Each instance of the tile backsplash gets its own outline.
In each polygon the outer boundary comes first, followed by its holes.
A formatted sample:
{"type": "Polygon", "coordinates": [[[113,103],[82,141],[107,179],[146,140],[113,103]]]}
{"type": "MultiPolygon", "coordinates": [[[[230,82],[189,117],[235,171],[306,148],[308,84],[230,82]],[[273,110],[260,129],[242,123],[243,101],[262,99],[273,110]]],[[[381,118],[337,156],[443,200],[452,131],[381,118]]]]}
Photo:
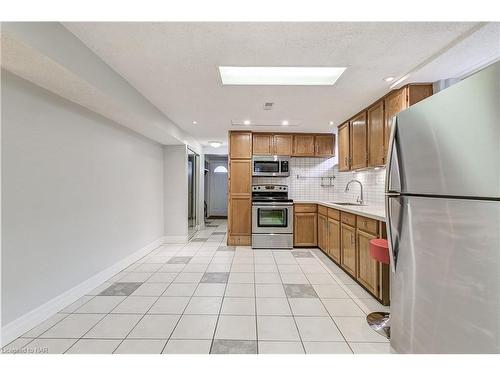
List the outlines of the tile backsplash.
{"type": "Polygon", "coordinates": [[[337,157],[329,158],[299,158],[295,157],[290,160],[290,177],[253,177],[253,184],[264,184],[268,183],[289,185],[289,197],[296,200],[349,201],[355,201],[359,195],[360,189],[359,184],[351,183],[349,192],[345,192],[345,187],[348,181],[353,179],[357,179],[362,182],[364,190],[364,197],[367,204],[378,206],[383,206],[384,198],[385,168],[354,172],[338,172],[337,157]]]}

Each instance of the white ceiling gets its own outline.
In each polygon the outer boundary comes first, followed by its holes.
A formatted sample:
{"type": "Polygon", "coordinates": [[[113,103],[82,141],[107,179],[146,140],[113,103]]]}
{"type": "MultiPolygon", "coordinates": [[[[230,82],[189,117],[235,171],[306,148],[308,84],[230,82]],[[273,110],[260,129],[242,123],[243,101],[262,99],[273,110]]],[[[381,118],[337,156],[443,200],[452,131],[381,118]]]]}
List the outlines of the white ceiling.
{"type": "MultiPolygon", "coordinates": [[[[302,125],[288,129],[292,131],[331,131],[330,121],[338,124],[390,90],[383,78],[389,76],[401,77],[425,62],[434,62],[435,67],[419,78],[438,80],[450,76],[437,76],[432,72],[455,71],[465,70],[460,61],[446,59],[436,64],[435,56],[449,50],[479,25],[471,23],[223,23],[102,23],[84,22],[63,24],[75,35],[180,127],[204,144],[211,140],[225,140],[232,120],[249,119],[256,123],[266,123],[284,120],[297,121],[302,125]],[[236,66],[346,66],[347,69],[334,86],[324,87],[284,86],[222,86],[218,72],[219,65],[236,66]],[[273,111],[263,111],[264,102],[275,102],[273,111]]],[[[278,130],[283,128],[258,127],[257,130],[278,130]]]]}

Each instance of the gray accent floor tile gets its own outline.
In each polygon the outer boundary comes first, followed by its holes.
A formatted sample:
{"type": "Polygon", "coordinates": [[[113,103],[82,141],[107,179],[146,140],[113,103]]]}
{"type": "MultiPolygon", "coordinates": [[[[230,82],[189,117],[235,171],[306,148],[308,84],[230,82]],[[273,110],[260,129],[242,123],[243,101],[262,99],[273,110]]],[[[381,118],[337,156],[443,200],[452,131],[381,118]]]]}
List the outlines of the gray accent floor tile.
{"type": "Polygon", "coordinates": [[[142,282],[118,282],[114,283],[99,294],[99,296],[128,296],[132,293],[138,288],[142,285],[142,282]]]}
{"type": "Polygon", "coordinates": [[[190,256],[176,256],[174,257],[173,257],[167,261],[167,264],[187,264],[193,258],[190,256]]]}
{"type": "Polygon", "coordinates": [[[314,258],[314,256],[308,251],[292,251],[292,255],[297,258],[314,258]]]}
{"type": "Polygon", "coordinates": [[[203,283],[227,283],[229,276],[229,272],[206,272],[203,276],[200,282],[203,283]]]}
{"type": "Polygon", "coordinates": [[[284,286],[285,292],[287,297],[292,298],[317,298],[318,296],[314,289],[311,285],[303,284],[284,284],[284,286]]]}
{"type": "MultiPolygon", "coordinates": [[[[215,231],[211,234],[214,235],[224,235],[227,233],[224,231],[215,231]]],[[[236,248],[234,246],[230,246],[232,247],[236,248]]]]}
{"type": "Polygon", "coordinates": [[[220,226],[217,224],[207,224],[204,226],[209,227],[213,227],[214,228],[220,226]]]}
{"type": "Polygon", "coordinates": [[[213,354],[257,354],[257,341],[247,340],[221,340],[217,339],[213,341],[212,347],[210,353],[213,354]]]}

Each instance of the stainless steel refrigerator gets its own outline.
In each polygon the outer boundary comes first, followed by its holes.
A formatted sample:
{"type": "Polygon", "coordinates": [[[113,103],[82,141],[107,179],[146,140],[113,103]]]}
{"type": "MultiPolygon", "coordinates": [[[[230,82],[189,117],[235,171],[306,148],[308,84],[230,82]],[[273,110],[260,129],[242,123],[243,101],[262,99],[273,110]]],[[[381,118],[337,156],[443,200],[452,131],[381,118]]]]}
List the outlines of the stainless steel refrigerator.
{"type": "Polygon", "coordinates": [[[500,63],[496,63],[407,109],[395,117],[389,145],[386,190],[387,225],[391,259],[391,348],[397,353],[500,353],[500,63]]]}

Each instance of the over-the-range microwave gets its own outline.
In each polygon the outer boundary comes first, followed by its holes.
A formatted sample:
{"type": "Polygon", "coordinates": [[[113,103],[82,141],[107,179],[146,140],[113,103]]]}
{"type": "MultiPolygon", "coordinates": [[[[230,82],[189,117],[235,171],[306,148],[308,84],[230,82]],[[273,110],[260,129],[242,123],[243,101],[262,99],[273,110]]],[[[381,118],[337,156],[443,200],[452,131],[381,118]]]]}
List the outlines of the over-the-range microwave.
{"type": "Polygon", "coordinates": [[[290,175],[289,167],[290,161],[290,157],[284,156],[254,156],[252,162],[252,175],[262,177],[268,176],[269,177],[286,177],[290,175]]]}

